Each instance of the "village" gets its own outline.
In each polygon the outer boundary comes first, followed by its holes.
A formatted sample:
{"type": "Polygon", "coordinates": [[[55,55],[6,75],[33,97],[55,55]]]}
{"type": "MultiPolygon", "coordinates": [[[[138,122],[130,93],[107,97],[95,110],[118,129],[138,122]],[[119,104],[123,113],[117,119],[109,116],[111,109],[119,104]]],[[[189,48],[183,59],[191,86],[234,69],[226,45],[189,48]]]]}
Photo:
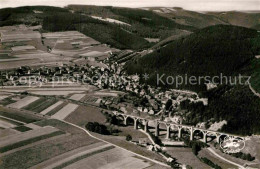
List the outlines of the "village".
{"type": "MultiPolygon", "coordinates": [[[[148,85],[140,84],[139,81],[140,77],[137,75],[128,76],[122,72],[123,68],[123,64],[111,63],[108,59],[116,54],[112,54],[102,61],[97,62],[104,66],[100,67],[96,67],[88,65],[72,65],[70,66],[65,64],[58,67],[48,67],[44,66],[40,67],[32,68],[28,66],[23,66],[14,70],[6,71],[1,71],[1,84],[2,88],[21,87],[34,87],[39,88],[43,87],[47,84],[51,84],[51,86],[55,87],[55,85],[76,84],[84,85],[85,84],[92,85],[101,90],[111,90],[120,91],[123,97],[127,93],[134,95],[135,98],[129,98],[134,100],[127,102],[114,104],[112,99],[108,97],[99,101],[101,106],[103,105],[107,106],[111,109],[115,109],[126,114],[138,114],[141,116],[156,116],[159,118],[163,117],[166,122],[172,122],[182,124],[183,120],[180,113],[179,115],[177,111],[173,116],[172,114],[179,106],[182,100],[189,100],[193,102],[202,102],[206,107],[207,103],[207,99],[202,99],[194,92],[177,90],[173,89],[166,91],[164,91],[159,88],[154,88],[148,85]],[[141,100],[140,104],[138,104],[137,100],[141,100]],[[164,115],[169,115],[168,117],[164,117],[164,115]]],[[[124,100],[120,96],[118,100],[124,100]]]]}

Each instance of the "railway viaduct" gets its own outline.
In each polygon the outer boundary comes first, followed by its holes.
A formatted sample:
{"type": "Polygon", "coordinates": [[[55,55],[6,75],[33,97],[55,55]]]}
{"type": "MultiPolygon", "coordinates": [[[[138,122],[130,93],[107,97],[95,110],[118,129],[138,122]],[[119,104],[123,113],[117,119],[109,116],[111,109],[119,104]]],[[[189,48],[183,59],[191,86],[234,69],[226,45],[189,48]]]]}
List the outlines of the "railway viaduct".
{"type": "Polygon", "coordinates": [[[155,136],[159,136],[160,130],[160,124],[165,125],[166,131],[166,139],[170,139],[170,135],[173,130],[177,130],[178,132],[178,138],[181,138],[183,130],[185,130],[189,132],[189,134],[190,140],[194,140],[194,134],[197,132],[199,132],[203,134],[203,142],[207,143],[207,138],[210,136],[215,136],[216,139],[219,144],[221,141],[221,139],[223,139],[228,136],[229,137],[240,139],[244,140],[244,138],[240,136],[237,136],[225,133],[214,131],[204,129],[191,126],[166,122],[158,120],[151,120],[136,116],[119,113],[118,112],[114,114],[118,117],[122,117],[123,121],[124,121],[124,125],[128,125],[128,119],[132,119],[134,122],[134,129],[138,129],[138,124],[141,123],[144,125],[144,130],[146,133],[151,126],[148,125],[149,120],[150,121],[154,121],[155,135],[155,136]]]}

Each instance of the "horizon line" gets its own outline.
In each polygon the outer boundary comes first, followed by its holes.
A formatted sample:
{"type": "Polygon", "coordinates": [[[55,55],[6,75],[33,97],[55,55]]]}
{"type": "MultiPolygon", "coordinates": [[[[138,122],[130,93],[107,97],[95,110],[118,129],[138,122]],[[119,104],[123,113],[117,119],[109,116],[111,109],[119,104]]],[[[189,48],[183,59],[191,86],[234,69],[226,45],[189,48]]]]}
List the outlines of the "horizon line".
{"type": "MultiPolygon", "coordinates": [[[[6,7],[0,7],[0,9],[11,8],[17,8],[31,6],[29,7],[37,6],[56,7],[65,8],[71,5],[88,6],[106,7],[110,7],[127,8],[138,9],[147,8],[180,8],[180,10],[192,11],[197,12],[250,12],[255,13],[259,12],[260,14],[260,9],[258,10],[255,9],[251,10],[235,10],[237,9],[231,10],[194,10],[188,9],[178,6],[147,6],[135,7],[116,5],[101,5],[83,4],[69,4],[67,5],[62,6],[58,5],[24,5],[18,6],[12,7],[14,6],[6,7]]],[[[146,9],[142,9],[144,10],[146,9]]]]}

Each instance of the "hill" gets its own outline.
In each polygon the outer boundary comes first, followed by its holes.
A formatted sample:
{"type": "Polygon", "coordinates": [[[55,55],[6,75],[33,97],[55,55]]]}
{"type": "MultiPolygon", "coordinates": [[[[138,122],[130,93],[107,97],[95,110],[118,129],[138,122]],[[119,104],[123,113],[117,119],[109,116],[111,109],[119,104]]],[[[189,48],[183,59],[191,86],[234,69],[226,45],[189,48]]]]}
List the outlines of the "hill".
{"type": "Polygon", "coordinates": [[[259,26],[260,22],[259,17],[260,19],[260,11],[236,11],[214,12],[201,12],[191,11],[176,7],[172,8],[160,7],[155,7],[151,8],[146,8],[144,9],[152,11],[160,15],[166,17],[180,24],[192,26],[198,28],[204,28],[210,26],[221,24],[233,25],[237,26],[241,26],[249,28],[257,28],[259,31],[259,26]]]}
{"type": "Polygon", "coordinates": [[[228,24],[234,25],[241,26],[249,28],[254,28],[258,30],[260,30],[258,25],[260,24],[260,19],[259,21],[260,15],[259,11],[253,12],[245,12],[235,11],[231,11],[229,12],[211,12],[207,14],[213,15],[222,20],[225,22],[230,23],[228,24]]]}
{"type": "Polygon", "coordinates": [[[214,25],[221,24],[228,24],[230,23],[226,22],[215,16],[207,13],[205,12],[199,12],[186,10],[182,8],[175,7],[173,8],[158,7],[154,7],[152,8],[147,8],[147,10],[153,11],[159,15],[163,16],[172,20],[180,24],[192,26],[198,28],[202,28],[214,25]]]}
{"type": "MultiPolygon", "coordinates": [[[[259,87],[258,78],[259,80],[259,62],[254,56],[260,53],[259,33],[255,30],[241,27],[226,25],[218,25],[212,26],[199,30],[192,34],[173,42],[169,43],[168,45],[142,57],[137,57],[133,60],[128,62],[125,67],[128,73],[148,73],[150,78],[145,83],[166,88],[176,88],[176,83],[165,85],[161,83],[158,85],[156,79],[163,74],[165,75],[164,83],[167,76],[176,76],[180,75],[187,78],[194,76],[198,78],[207,76],[212,77],[223,75],[231,77],[234,82],[234,77],[239,74],[245,75],[249,75],[253,74],[251,81],[254,87],[259,87]]],[[[195,85],[189,84],[182,84],[179,88],[189,89],[200,92],[200,96],[208,98],[208,105],[204,106],[200,103],[190,103],[185,109],[189,110],[184,116],[189,124],[195,125],[201,122],[205,122],[210,124],[224,120],[228,122],[222,129],[222,131],[244,135],[251,134],[260,134],[259,122],[260,116],[260,99],[252,93],[247,85],[229,84],[219,85],[217,88],[207,91],[203,80],[200,84],[195,85]],[[235,126],[240,126],[239,129],[235,126]]]]}
{"type": "Polygon", "coordinates": [[[173,35],[177,35],[195,30],[196,28],[189,26],[179,24],[169,19],[156,14],[151,11],[147,11],[139,9],[108,7],[87,6],[71,5],[66,8],[62,8],[45,6],[28,6],[16,8],[10,8],[0,9],[0,26],[5,26],[18,24],[35,25],[42,25],[43,29],[42,32],[49,31],[77,30],[99,41],[120,49],[129,49],[140,50],[154,45],[155,43],[146,39],[157,38],[159,41],[173,35]]]}
{"type": "MultiPolygon", "coordinates": [[[[216,26],[211,26],[197,31],[190,35],[170,43],[168,45],[142,57],[138,57],[134,60],[128,63],[126,67],[128,73],[140,73],[144,72],[149,73],[151,77],[155,77],[157,73],[162,74],[166,74],[174,76],[180,75],[197,76],[214,76],[222,74],[227,76],[236,75],[243,72],[249,72],[251,63],[259,49],[259,43],[254,39],[259,39],[259,34],[256,30],[227,25],[218,25],[216,26]]],[[[150,78],[149,84],[155,83],[155,79],[150,78]]],[[[184,88],[190,86],[183,86],[184,88]]]]}
{"type": "Polygon", "coordinates": [[[180,8],[161,8],[157,7],[151,8],[123,8],[107,6],[68,5],[70,6],[64,8],[45,6],[28,6],[16,8],[10,8],[0,9],[0,26],[4,26],[17,24],[36,25],[42,25],[44,29],[41,31],[52,31],[73,30],[77,30],[103,43],[106,43],[114,47],[122,49],[130,49],[139,50],[146,49],[155,45],[159,42],[157,46],[162,46],[177,39],[179,37],[185,36],[199,29],[209,26],[221,24],[230,24],[242,26],[250,28],[258,29],[260,23],[259,19],[259,13],[233,12],[228,12],[224,13],[216,12],[215,13],[190,11],[180,8]]]}

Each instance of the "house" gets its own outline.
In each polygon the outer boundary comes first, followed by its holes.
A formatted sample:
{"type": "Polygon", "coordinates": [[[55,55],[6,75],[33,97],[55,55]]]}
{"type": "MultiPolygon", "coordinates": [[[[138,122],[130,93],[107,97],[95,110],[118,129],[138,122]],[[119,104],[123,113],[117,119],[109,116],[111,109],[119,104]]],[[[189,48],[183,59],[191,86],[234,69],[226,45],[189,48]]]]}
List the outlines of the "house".
{"type": "Polygon", "coordinates": [[[166,122],[171,122],[171,119],[168,117],[167,117],[163,120],[166,122]]]}
{"type": "Polygon", "coordinates": [[[184,119],[180,116],[177,115],[171,118],[171,120],[172,122],[178,124],[182,124],[183,120],[184,119]]]}
{"type": "Polygon", "coordinates": [[[154,115],[155,112],[151,109],[152,110],[149,110],[148,114],[150,115],[154,115]]]}
{"type": "Polygon", "coordinates": [[[167,157],[167,162],[171,163],[173,160],[173,158],[169,157],[168,159],[167,157]]]}
{"type": "Polygon", "coordinates": [[[140,93],[140,97],[141,96],[145,95],[145,91],[142,89],[140,93]]]}
{"type": "Polygon", "coordinates": [[[137,110],[141,112],[143,112],[143,108],[142,107],[138,107],[137,110]]]}
{"type": "Polygon", "coordinates": [[[148,109],[146,108],[145,107],[143,112],[145,113],[148,113],[148,109]]]}
{"type": "Polygon", "coordinates": [[[146,145],[150,142],[149,141],[148,138],[139,138],[139,144],[146,145]]]}
{"type": "Polygon", "coordinates": [[[154,150],[154,146],[153,145],[149,145],[147,148],[148,150],[153,151],[154,150]]]}
{"type": "Polygon", "coordinates": [[[120,109],[123,113],[127,113],[126,107],[120,107],[120,109]]]}
{"type": "Polygon", "coordinates": [[[201,101],[205,107],[206,106],[208,105],[208,98],[201,98],[195,101],[197,101],[197,102],[201,101]]]}
{"type": "Polygon", "coordinates": [[[213,83],[208,83],[206,84],[207,90],[209,90],[213,89],[217,87],[217,85],[213,83]]]}

